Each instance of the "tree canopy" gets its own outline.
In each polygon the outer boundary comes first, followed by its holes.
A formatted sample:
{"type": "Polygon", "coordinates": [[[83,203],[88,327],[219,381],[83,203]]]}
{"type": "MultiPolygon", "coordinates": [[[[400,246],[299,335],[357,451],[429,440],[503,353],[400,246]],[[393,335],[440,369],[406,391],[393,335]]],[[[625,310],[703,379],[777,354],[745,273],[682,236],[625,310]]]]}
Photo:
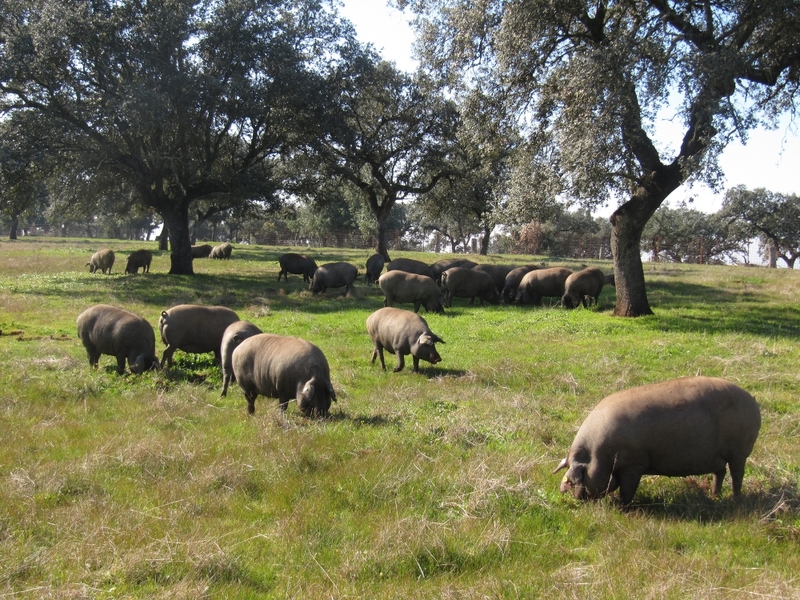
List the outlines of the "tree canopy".
{"type": "Polygon", "coordinates": [[[331,100],[327,107],[326,117],[315,140],[310,144],[306,158],[305,189],[322,186],[331,178],[355,189],[374,216],[376,224],[377,252],[389,260],[386,236],[386,224],[396,202],[417,194],[429,192],[448,172],[448,158],[452,151],[458,122],[458,114],[454,104],[429,87],[422,75],[414,76],[401,72],[391,63],[382,60],[370,50],[352,46],[346,64],[331,73],[326,89],[331,100]]]}
{"type": "Polygon", "coordinates": [[[466,0],[397,0],[399,8],[410,6],[418,14],[419,50],[424,64],[452,89],[467,89],[478,82],[513,107],[532,144],[545,152],[567,195],[589,207],[616,198],[621,204],[611,217],[617,293],[616,315],[634,316],[652,313],[647,297],[640,253],[641,234],[648,220],[675,189],[694,176],[713,181],[718,175],[717,156],[733,135],[742,135],[759,123],[771,125],[776,115],[795,108],[800,77],[800,4],[793,0],[708,0],[704,2],[658,0],[616,1],[552,0],[488,1],[476,3],[466,0]],[[667,144],[657,141],[656,122],[666,114],[682,124],[682,137],[667,144]]]}
{"type": "Polygon", "coordinates": [[[276,174],[288,152],[309,130],[320,108],[326,69],[338,60],[337,45],[351,33],[325,0],[160,0],[149,2],[130,0],[0,0],[0,112],[29,113],[39,128],[51,131],[49,151],[58,155],[59,168],[72,180],[103,179],[133,192],[138,202],[163,217],[172,245],[170,274],[191,274],[189,208],[201,198],[209,201],[204,212],[222,211],[245,202],[275,203],[281,181],[276,174]]]}

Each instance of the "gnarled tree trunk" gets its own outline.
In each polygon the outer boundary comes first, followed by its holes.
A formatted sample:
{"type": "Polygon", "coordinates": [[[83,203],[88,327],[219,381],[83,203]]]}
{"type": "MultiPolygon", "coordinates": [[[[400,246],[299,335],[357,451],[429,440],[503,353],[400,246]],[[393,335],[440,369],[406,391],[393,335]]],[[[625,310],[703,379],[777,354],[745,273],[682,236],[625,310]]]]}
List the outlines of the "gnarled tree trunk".
{"type": "Polygon", "coordinates": [[[387,263],[391,261],[388,251],[387,229],[386,218],[382,219],[376,215],[376,229],[377,247],[376,252],[381,255],[387,263]]]}
{"type": "Polygon", "coordinates": [[[653,314],[647,296],[641,254],[641,239],[644,228],[648,221],[672,191],[678,188],[682,180],[678,162],[652,172],[645,186],[639,188],[628,202],[619,207],[609,218],[612,225],[611,250],[613,255],[616,292],[616,305],[613,315],[618,316],[635,317],[653,314]]]}
{"type": "Polygon", "coordinates": [[[194,275],[191,251],[191,232],[188,219],[188,205],[178,207],[174,210],[165,210],[161,215],[164,220],[164,227],[168,230],[171,249],[170,259],[171,259],[170,275],[194,275]]]}

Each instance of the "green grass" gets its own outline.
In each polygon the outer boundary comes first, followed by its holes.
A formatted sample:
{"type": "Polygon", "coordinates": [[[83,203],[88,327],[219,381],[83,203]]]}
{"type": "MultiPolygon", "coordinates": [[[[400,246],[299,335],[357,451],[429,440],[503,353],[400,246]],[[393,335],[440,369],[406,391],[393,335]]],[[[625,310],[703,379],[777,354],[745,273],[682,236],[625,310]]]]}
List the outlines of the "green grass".
{"type": "MultiPolygon", "coordinates": [[[[146,244],[113,240],[32,239],[0,246],[0,598],[119,598],[695,598],[799,597],[800,477],[799,273],[787,270],[647,263],[644,267],[654,316],[636,319],[613,318],[614,288],[605,288],[597,309],[473,307],[457,299],[447,315],[425,315],[432,329],[447,341],[439,349],[444,361],[417,374],[384,372],[369,362],[371,347],[364,322],[383,303],[379,290],[360,284],[352,298],[336,290],[313,297],[298,275],[278,284],[277,256],[291,249],[237,245],[230,261],[196,260],[194,277],[168,276],[169,255],[156,252],[150,275],[122,275],[127,252],[146,244]],[[721,500],[709,498],[710,477],[644,478],[630,512],[621,511],[615,498],[582,504],[558,492],[560,476],[549,473],[564,455],[582,419],[602,397],[626,387],[694,374],[723,376],[754,393],[762,408],[762,430],[746,471],[743,499],[734,502],[727,479],[721,500]],[[274,399],[259,397],[253,418],[238,387],[220,399],[221,375],[211,356],[176,353],[175,369],[138,376],[116,376],[114,358],[104,356],[93,373],[75,331],[75,318],[85,307],[103,301],[143,315],[155,326],[160,311],[179,303],[225,304],[266,331],[306,338],[326,352],[339,400],[326,422],[303,419],[293,405],[283,414],[274,399]],[[112,276],[90,275],[84,265],[99,246],[114,249],[118,257],[112,276]]],[[[368,251],[311,249],[318,263],[347,259],[362,270],[368,251]]],[[[541,262],[541,256],[488,257],[493,262],[541,262]]],[[[398,254],[433,262],[436,255],[398,254]]],[[[576,262],[548,260],[550,265],[580,266],[576,262]]]]}

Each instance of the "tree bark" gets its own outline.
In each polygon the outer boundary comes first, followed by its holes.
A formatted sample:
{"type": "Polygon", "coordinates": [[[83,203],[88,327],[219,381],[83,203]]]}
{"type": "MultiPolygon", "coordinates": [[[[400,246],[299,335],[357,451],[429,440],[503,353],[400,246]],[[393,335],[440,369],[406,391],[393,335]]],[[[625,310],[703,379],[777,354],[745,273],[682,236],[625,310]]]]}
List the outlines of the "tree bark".
{"type": "Polygon", "coordinates": [[[611,215],[610,220],[612,225],[611,248],[614,260],[615,283],[617,299],[614,316],[636,317],[653,314],[647,296],[641,254],[641,238],[645,225],[667,196],[640,190],[631,200],[621,206],[611,215]]]}
{"type": "Polygon", "coordinates": [[[376,226],[377,248],[376,252],[381,255],[387,263],[391,261],[388,251],[388,247],[386,218],[381,218],[381,214],[376,214],[376,226]]]}
{"type": "Polygon", "coordinates": [[[169,231],[165,222],[162,227],[162,231],[158,238],[159,246],[159,250],[164,251],[169,250],[169,231]]]}
{"type": "Polygon", "coordinates": [[[484,226],[484,232],[481,240],[480,255],[485,256],[488,254],[488,250],[490,242],[491,228],[484,226]]]}
{"type": "Polygon", "coordinates": [[[364,189],[368,196],[368,200],[370,208],[376,220],[376,234],[378,247],[376,251],[383,256],[386,262],[391,262],[388,251],[387,228],[387,222],[396,199],[396,194],[393,190],[385,191],[382,200],[382,204],[378,202],[378,195],[374,190],[364,189]]]}
{"type": "Polygon", "coordinates": [[[191,251],[191,232],[188,217],[188,206],[182,206],[174,211],[166,211],[161,215],[164,220],[164,227],[168,230],[171,249],[170,257],[171,261],[170,275],[194,275],[191,251]]]}
{"type": "Polygon", "coordinates": [[[19,217],[15,213],[12,217],[10,224],[9,239],[12,240],[18,240],[17,236],[19,217]]]}

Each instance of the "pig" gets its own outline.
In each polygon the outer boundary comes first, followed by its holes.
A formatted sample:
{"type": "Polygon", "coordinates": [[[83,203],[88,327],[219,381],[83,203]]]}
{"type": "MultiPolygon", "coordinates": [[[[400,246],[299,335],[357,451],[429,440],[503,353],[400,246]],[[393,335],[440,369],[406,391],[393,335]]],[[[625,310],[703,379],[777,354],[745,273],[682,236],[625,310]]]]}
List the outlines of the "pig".
{"type": "Polygon", "coordinates": [[[149,271],[153,256],[151,252],[144,249],[133,251],[128,257],[125,272],[128,273],[133,274],[137,273],[139,268],[142,268],[142,273],[150,272],[149,271]]]}
{"type": "Polygon", "coordinates": [[[559,297],[563,296],[566,279],[573,273],[569,269],[558,267],[554,268],[540,269],[531,271],[525,274],[519,286],[517,294],[516,303],[522,305],[532,304],[537,306],[541,305],[542,297],[559,297]]]}
{"type": "Polygon", "coordinates": [[[584,308],[591,304],[593,299],[595,305],[605,283],[605,277],[601,270],[593,267],[589,267],[573,273],[569,275],[565,281],[565,290],[561,300],[562,307],[570,309],[577,308],[578,304],[583,304],[584,308]]]}
{"type": "Polygon", "coordinates": [[[158,368],[158,359],[155,353],[155,336],[153,328],[147,320],[129,311],[105,304],[98,304],[85,309],[77,318],[78,335],[86,350],[90,366],[97,369],[100,356],[105,353],[117,358],[117,374],[124,374],[126,358],[132,374],[140,374],[146,370],[158,368]]]}
{"type": "Polygon", "coordinates": [[[280,256],[278,260],[281,268],[278,277],[278,282],[283,275],[285,281],[288,281],[288,273],[302,275],[305,283],[309,283],[318,267],[315,261],[307,256],[294,253],[287,253],[280,256]]]}
{"type": "Polygon", "coordinates": [[[227,389],[233,378],[232,357],[233,352],[238,345],[246,339],[255,335],[262,333],[259,327],[248,321],[236,321],[226,328],[222,338],[220,349],[223,379],[223,386],[221,392],[221,397],[225,397],[227,393],[227,389]]]}
{"type": "Polygon", "coordinates": [[[191,254],[192,258],[208,258],[212,251],[213,247],[209,244],[204,244],[200,245],[191,245],[191,254]]]}
{"type": "Polygon", "coordinates": [[[358,276],[358,272],[356,267],[348,263],[341,262],[323,264],[315,271],[309,288],[313,294],[324,292],[329,288],[333,288],[346,287],[346,293],[352,293],[354,290],[353,283],[358,276]]]}
{"type": "Polygon", "coordinates": [[[290,400],[295,399],[302,414],[306,416],[328,417],[331,402],[336,400],[336,395],[330,380],[329,365],[322,351],[312,343],[299,338],[263,333],[245,339],[233,352],[232,363],[235,379],[243,391],[248,404],[248,414],[255,414],[255,398],[259,395],[277,398],[281,409],[285,411],[290,400]]]}
{"type": "Polygon", "coordinates": [[[523,278],[527,273],[533,270],[537,270],[539,267],[529,265],[528,265],[512,269],[506,276],[502,289],[501,296],[506,304],[510,304],[514,302],[517,296],[518,289],[523,278]]]}
{"type": "Polygon", "coordinates": [[[397,270],[387,272],[379,277],[378,284],[385,296],[384,307],[391,307],[396,303],[414,303],[414,313],[418,312],[420,307],[424,306],[427,312],[436,312],[444,315],[444,298],[442,290],[438,287],[433,279],[427,276],[409,273],[402,271],[397,270]]]}
{"type": "Polygon", "coordinates": [[[396,354],[398,361],[392,372],[400,372],[404,367],[405,355],[411,355],[413,362],[413,372],[419,372],[419,362],[421,358],[435,365],[442,360],[436,349],[435,343],[444,343],[443,339],[431,331],[425,319],[410,311],[389,307],[385,307],[374,312],[366,319],[366,327],[374,345],[371,361],[373,365],[379,355],[382,369],[386,370],[383,351],[385,349],[392,354],[396,354]]]}
{"type": "Polygon", "coordinates": [[[490,275],[494,284],[498,291],[503,291],[505,284],[505,279],[509,272],[515,268],[513,266],[503,265],[481,264],[470,267],[474,271],[482,271],[490,275]]]}
{"type": "Polygon", "coordinates": [[[467,259],[460,259],[456,258],[454,259],[443,259],[438,261],[431,266],[432,275],[436,282],[440,285],[442,273],[450,268],[457,267],[472,268],[478,265],[477,264],[467,259]]]}
{"type": "Polygon", "coordinates": [[[369,257],[366,263],[366,274],[365,279],[368,284],[372,283],[377,285],[377,282],[385,263],[384,257],[380,254],[376,253],[369,257]]]}
{"type": "Polygon", "coordinates": [[[405,258],[399,258],[389,262],[386,266],[386,270],[387,272],[396,270],[414,274],[422,275],[433,278],[433,274],[430,266],[423,262],[418,260],[405,258]]]}
{"type": "Polygon", "coordinates": [[[746,459],[750,455],[758,435],[761,419],[759,405],[748,392],[724,379],[698,376],[676,379],[620,391],[605,398],[591,411],[579,429],[566,457],[552,473],[567,468],[560,487],[561,492],[571,491],[576,499],[598,498],[619,489],[622,506],[629,506],[643,475],[661,475],[677,477],[714,473],[713,495],[720,495],[727,464],[730,469],[734,496],[740,496],[746,459]]]}
{"type": "Polygon", "coordinates": [[[90,262],[85,265],[89,267],[89,273],[94,273],[98,270],[101,270],[103,274],[106,274],[106,269],[110,275],[115,259],[115,255],[113,251],[109,249],[100,249],[91,256],[90,262]]]}
{"type": "Polygon", "coordinates": [[[158,322],[161,338],[166,347],[161,360],[161,365],[163,369],[165,362],[170,368],[173,363],[172,357],[175,351],[179,349],[188,353],[214,353],[216,363],[221,363],[221,356],[220,352],[222,339],[226,328],[233,323],[240,320],[237,314],[232,310],[223,306],[212,306],[190,305],[185,304],[176,306],[162,312],[158,322]]]}
{"type": "Polygon", "coordinates": [[[230,243],[226,242],[224,243],[213,247],[210,254],[210,258],[214,259],[225,260],[230,259],[233,247],[230,243]]]}
{"type": "Polygon", "coordinates": [[[615,275],[612,271],[612,273],[606,274],[605,277],[605,285],[609,285],[610,286],[615,287],[615,275]]]}
{"type": "Polygon", "coordinates": [[[484,301],[494,304],[498,304],[500,300],[500,295],[490,275],[486,272],[460,267],[454,267],[445,271],[442,275],[442,288],[445,293],[445,302],[447,307],[451,306],[453,297],[470,298],[469,304],[473,304],[476,297],[480,299],[480,305],[484,306],[484,301]]]}

